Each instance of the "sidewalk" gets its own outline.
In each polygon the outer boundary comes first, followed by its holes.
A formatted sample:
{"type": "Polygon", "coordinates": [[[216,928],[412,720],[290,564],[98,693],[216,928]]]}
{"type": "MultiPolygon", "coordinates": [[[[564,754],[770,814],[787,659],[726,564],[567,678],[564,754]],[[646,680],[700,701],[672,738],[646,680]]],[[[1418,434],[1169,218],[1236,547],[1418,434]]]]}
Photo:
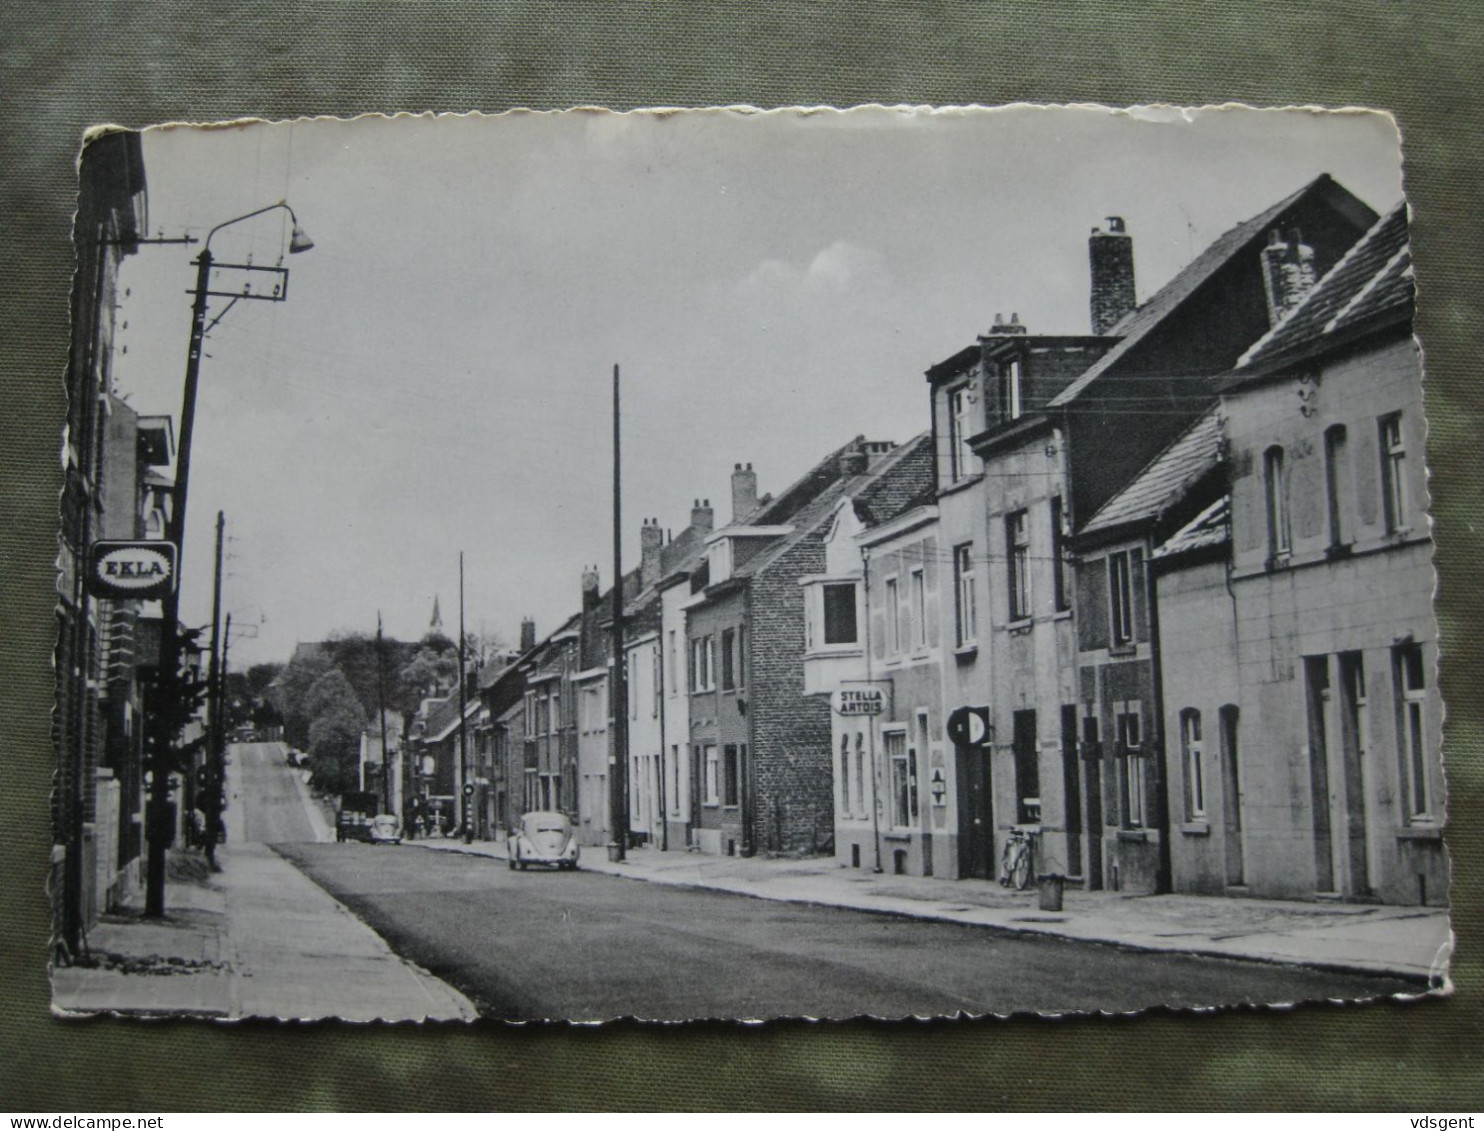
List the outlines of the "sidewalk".
{"type": "Polygon", "coordinates": [[[190,1015],[228,1020],[258,1017],[304,1020],[330,1018],[358,1021],[473,1020],[477,1011],[462,994],[397,956],[374,931],[264,844],[239,843],[220,850],[222,871],[204,880],[184,878],[167,884],[165,919],[145,920],[136,909],[106,917],[89,932],[88,945],[93,964],[52,969],[53,1011],[63,1016],[110,1012],[134,1015],[190,1015]]]}
{"type": "MultiPolygon", "coordinates": [[[[842,867],[833,858],[787,859],[720,857],[645,848],[630,850],[624,863],[610,863],[601,849],[584,849],[582,869],[652,883],[701,888],[787,902],[798,902],[1045,935],[1151,951],[1265,961],[1345,971],[1396,974],[1435,988],[1444,988],[1452,939],[1446,910],[1333,902],[1302,902],[1185,895],[1135,896],[1067,889],[1061,913],[1039,911],[1037,891],[1012,892],[991,881],[883,875],[842,867]]],[[[506,859],[504,843],[432,839],[403,842],[416,847],[506,859]]]]}

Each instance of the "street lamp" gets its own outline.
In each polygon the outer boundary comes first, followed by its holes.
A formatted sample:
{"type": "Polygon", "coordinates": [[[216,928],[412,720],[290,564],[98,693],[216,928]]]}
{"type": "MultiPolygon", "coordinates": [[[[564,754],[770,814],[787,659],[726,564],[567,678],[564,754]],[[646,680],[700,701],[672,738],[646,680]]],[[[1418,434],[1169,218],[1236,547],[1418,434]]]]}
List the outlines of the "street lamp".
{"type": "Polygon", "coordinates": [[[195,406],[205,334],[241,299],[280,302],[287,298],[288,269],[280,264],[264,266],[247,263],[216,263],[211,252],[211,241],[221,230],[278,209],[287,213],[293,226],[287,250],[291,255],[314,247],[286,201],[279,201],[217,224],[208,231],[196,261],[197,271],[183,400],[179,424],[175,480],[166,538],[176,546],[176,583],[164,597],[158,677],[162,709],[154,717],[155,740],[148,819],[149,845],[146,873],[146,916],[161,917],[165,911],[166,849],[170,839],[169,802],[170,756],[178,726],[186,720],[178,718],[180,697],[179,577],[183,562],[184,534],[195,406]],[[242,271],[244,281],[238,291],[212,290],[213,272],[221,270],[242,271]],[[209,324],[206,320],[209,298],[218,296],[230,300],[209,324]]]}

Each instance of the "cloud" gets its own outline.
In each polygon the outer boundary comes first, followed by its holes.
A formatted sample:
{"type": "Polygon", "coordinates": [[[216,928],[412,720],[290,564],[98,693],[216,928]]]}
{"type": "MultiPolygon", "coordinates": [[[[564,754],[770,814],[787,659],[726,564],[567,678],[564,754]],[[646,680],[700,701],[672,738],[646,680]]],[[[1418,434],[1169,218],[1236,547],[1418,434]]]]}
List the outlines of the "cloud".
{"type": "Polygon", "coordinates": [[[795,301],[809,297],[834,295],[883,282],[887,277],[885,261],[880,253],[845,240],[837,240],[816,253],[804,268],[775,258],[767,259],[741,280],[737,287],[741,297],[781,299],[795,301]]]}

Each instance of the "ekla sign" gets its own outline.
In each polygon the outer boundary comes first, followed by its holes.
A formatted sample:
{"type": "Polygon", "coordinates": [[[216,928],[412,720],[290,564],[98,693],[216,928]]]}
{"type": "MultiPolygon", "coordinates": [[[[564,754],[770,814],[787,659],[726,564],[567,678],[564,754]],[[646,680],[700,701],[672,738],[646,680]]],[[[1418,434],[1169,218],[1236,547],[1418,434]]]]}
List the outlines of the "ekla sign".
{"type": "Polygon", "coordinates": [[[176,582],[177,549],[174,543],[156,540],[138,541],[101,541],[93,543],[90,552],[86,580],[88,591],[98,598],[150,600],[163,597],[174,589],[176,582]]]}

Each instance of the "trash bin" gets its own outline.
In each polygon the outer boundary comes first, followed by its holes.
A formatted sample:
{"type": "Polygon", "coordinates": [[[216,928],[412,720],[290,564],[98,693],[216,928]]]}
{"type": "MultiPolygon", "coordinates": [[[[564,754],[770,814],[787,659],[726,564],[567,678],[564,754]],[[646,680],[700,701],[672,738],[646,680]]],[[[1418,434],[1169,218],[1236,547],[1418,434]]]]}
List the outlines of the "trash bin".
{"type": "Polygon", "coordinates": [[[1060,912],[1063,908],[1063,898],[1065,878],[1058,874],[1047,874],[1040,877],[1039,892],[1039,910],[1050,912],[1060,912]]]}

